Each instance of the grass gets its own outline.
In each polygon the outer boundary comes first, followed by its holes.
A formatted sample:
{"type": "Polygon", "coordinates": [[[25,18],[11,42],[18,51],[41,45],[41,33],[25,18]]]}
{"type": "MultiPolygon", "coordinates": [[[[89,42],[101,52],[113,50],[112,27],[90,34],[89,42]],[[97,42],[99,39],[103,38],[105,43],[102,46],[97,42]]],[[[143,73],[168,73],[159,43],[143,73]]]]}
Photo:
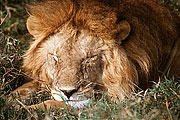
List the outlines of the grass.
{"type": "MultiPolygon", "coordinates": [[[[25,21],[28,16],[24,8],[26,3],[29,3],[30,0],[19,1],[11,0],[2,0],[0,3],[1,8],[0,15],[1,22],[0,23],[0,79],[0,119],[4,120],[8,120],[10,119],[14,120],[18,119],[48,119],[65,119],[63,120],[72,119],[78,119],[82,120],[87,119],[130,119],[137,120],[141,119],[148,120],[163,120],[161,119],[178,120],[180,117],[180,86],[179,82],[173,80],[173,78],[170,80],[164,77],[163,82],[154,83],[153,87],[149,89],[144,92],[140,91],[126,99],[118,104],[110,103],[105,99],[105,95],[98,101],[94,101],[92,96],[91,102],[88,106],[82,109],[78,110],[73,109],[69,110],[65,108],[59,108],[55,111],[43,111],[39,109],[33,111],[24,109],[17,110],[17,105],[12,105],[5,96],[7,95],[16,88],[23,84],[26,76],[22,71],[20,67],[22,62],[22,58],[21,57],[26,49],[31,38],[26,29],[25,25],[25,21]]],[[[32,95],[32,98],[34,95],[36,99],[31,102],[37,102],[42,101],[50,97],[45,92],[40,93],[32,95]]],[[[176,1],[172,0],[166,0],[167,4],[171,4],[172,9],[179,10],[179,7],[176,1]]],[[[20,107],[23,108],[23,106],[20,107]]]]}

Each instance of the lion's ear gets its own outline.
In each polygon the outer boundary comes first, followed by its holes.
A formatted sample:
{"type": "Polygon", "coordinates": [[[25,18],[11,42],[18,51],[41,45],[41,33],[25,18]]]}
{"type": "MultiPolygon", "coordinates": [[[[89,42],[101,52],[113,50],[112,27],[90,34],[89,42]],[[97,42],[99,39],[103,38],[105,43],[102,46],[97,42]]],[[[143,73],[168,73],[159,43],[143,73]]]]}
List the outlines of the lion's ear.
{"type": "Polygon", "coordinates": [[[129,35],[131,30],[131,27],[129,23],[125,20],[121,21],[120,21],[117,27],[118,31],[118,33],[117,37],[119,42],[121,42],[121,41],[126,39],[129,35]]]}
{"type": "Polygon", "coordinates": [[[39,25],[39,21],[36,17],[32,16],[30,16],[27,20],[26,25],[28,30],[31,35],[32,35],[36,38],[39,38],[37,37],[41,36],[41,34],[43,30],[41,26],[39,25]]]}

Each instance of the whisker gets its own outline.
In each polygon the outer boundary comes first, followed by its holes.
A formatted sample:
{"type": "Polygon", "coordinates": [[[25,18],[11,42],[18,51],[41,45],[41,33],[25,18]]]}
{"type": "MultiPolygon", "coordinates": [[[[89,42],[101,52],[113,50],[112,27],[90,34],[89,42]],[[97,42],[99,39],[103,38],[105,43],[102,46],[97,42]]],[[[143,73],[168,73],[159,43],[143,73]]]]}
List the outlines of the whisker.
{"type": "Polygon", "coordinates": [[[87,88],[94,83],[91,82],[84,87],[85,88],[87,88]]]}
{"type": "Polygon", "coordinates": [[[88,88],[86,89],[81,92],[77,93],[79,95],[80,94],[84,94],[85,92],[89,92],[91,90],[89,89],[93,89],[92,88],[88,88]]]}
{"type": "Polygon", "coordinates": [[[84,79],[80,79],[76,84],[78,86],[80,86],[78,85],[84,81],[84,79]]]}

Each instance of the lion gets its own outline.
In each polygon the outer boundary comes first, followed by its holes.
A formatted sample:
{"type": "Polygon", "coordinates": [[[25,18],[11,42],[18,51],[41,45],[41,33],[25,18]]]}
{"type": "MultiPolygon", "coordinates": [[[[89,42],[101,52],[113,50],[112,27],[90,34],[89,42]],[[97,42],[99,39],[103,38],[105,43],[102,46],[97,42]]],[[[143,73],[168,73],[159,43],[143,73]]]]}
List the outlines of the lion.
{"type": "Polygon", "coordinates": [[[37,107],[42,107],[45,103],[49,108],[54,106],[63,107],[64,99],[69,107],[81,108],[89,103],[92,95],[99,96],[107,92],[107,100],[121,101],[138,90],[139,89],[143,90],[151,86],[153,81],[157,80],[168,72],[169,78],[173,75],[176,79],[180,74],[180,42],[180,24],[178,15],[167,8],[157,0],[71,0],[45,0],[31,5],[27,6],[29,17],[27,20],[27,28],[29,32],[34,38],[29,48],[23,56],[23,63],[22,67],[26,74],[30,76],[32,80],[16,89],[13,93],[19,92],[22,101],[26,104],[29,94],[39,89],[47,89],[47,85],[50,90],[51,99],[38,104],[27,106],[32,108],[37,107]]]}

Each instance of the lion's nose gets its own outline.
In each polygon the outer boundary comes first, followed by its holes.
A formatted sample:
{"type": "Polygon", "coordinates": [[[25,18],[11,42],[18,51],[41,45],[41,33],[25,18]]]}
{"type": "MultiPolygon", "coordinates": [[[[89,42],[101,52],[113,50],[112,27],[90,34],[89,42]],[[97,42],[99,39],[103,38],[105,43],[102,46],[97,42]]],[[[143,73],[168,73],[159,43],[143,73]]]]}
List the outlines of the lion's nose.
{"type": "Polygon", "coordinates": [[[73,93],[77,92],[77,89],[72,89],[74,90],[60,90],[67,96],[68,100],[70,97],[70,95],[71,97],[73,93]]]}

